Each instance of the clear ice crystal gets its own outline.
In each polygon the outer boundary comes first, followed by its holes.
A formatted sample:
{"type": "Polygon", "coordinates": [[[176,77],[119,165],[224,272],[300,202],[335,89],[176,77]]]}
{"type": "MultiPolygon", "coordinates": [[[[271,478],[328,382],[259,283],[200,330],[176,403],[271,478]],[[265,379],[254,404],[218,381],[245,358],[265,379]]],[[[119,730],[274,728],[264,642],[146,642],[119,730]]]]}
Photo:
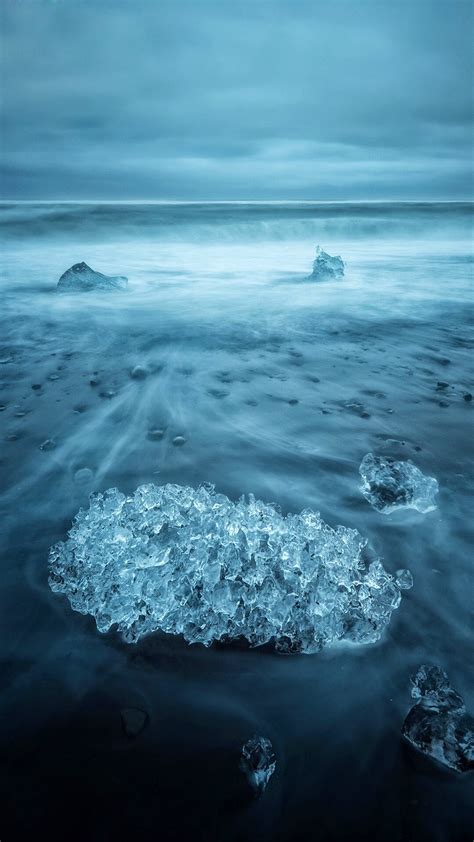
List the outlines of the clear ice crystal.
{"type": "Polygon", "coordinates": [[[316,248],[316,258],[313,263],[313,269],[311,278],[318,280],[334,280],[342,278],[344,274],[344,262],[340,256],[331,256],[327,253],[318,245],[316,248]]]}
{"type": "Polygon", "coordinates": [[[410,571],[406,569],[400,569],[396,571],[395,580],[398,586],[402,590],[408,590],[412,588],[414,583],[413,581],[413,577],[410,571]]]}
{"type": "Polygon", "coordinates": [[[361,489],[363,494],[373,508],[382,513],[387,514],[397,509],[404,508],[412,508],[422,513],[426,513],[436,509],[435,497],[438,492],[438,483],[435,478],[425,476],[410,460],[404,461],[396,461],[391,458],[379,456],[369,453],[363,459],[359,469],[363,482],[361,489]]]}
{"type": "Polygon", "coordinates": [[[402,733],[409,743],[423,753],[455,771],[463,772],[474,768],[474,718],[467,713],[462,697],[451,686],[447,675],[440,667],[422,665],[412,679],[412,697],[417,701],[409,712],[402,726],[402,733]]]}
{"type": "Polygon", "coordinates": [[[438,711],[444,709],[463,712],[465,711],[464,703],[461,697],[451,686],[446,672],[437,666],[431,666],[421,665],[418,670],[411,680],[412,687],[411,692],[412,697],[423,707],[438,711]]]}
{"type": "Polygon", "coordinates": [[[128,497],[116,489],[90,495],[90,508],[78,512],[66,542],[51,547],[49,583],[53,591],[66,594],[74,610],[93,616],[101,633],[115,625],[125,641],[132,643],[157,630],[204,644],[245,638],[252,647],[270,643],[281,653],[313,653],[340,640],[358,643],[377,642],[402,598],[394,577],[387,573],[378,559],[366,565],[361,554],[368,542],[355,530],[339,526],[334,529],[324,523],[319,514],[309,510],[284,516],[273,506],[255,499],[252,495],[235,503],[208,485],[196,489],[170,484],[159,486],[147,484],[128,497]]]}
{"type": "Polygon", "coordinates": [[[255,735],[251,738],[242,746],[240,767],[246,776],[249,783],[257,796],[261,795],[267,787],[268,783],[276,768],[276,760],[272,745],[269,739],[265,737],[255,735]]]}

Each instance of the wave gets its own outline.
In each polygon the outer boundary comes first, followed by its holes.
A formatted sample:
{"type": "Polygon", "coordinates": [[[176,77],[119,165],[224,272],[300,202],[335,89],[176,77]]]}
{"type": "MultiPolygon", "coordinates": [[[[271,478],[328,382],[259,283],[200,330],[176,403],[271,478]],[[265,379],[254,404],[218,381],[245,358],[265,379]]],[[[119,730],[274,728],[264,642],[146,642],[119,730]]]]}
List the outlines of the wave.
{"type": "Polygon", "coordinates": [[[320,240],[327,236],[344,239],[389,238],[404,237],[430,239],[434,238],[467,239],[473,234],[473,203],[408,203],[379,202],[369,203],[166,203],[22,203],[6,202],[0,205],[2,233],[6,240],[76,237],[93,241],[107,237],[107,241],[153,237],[156,241],[179,242],[222,242],[320,240]]]}

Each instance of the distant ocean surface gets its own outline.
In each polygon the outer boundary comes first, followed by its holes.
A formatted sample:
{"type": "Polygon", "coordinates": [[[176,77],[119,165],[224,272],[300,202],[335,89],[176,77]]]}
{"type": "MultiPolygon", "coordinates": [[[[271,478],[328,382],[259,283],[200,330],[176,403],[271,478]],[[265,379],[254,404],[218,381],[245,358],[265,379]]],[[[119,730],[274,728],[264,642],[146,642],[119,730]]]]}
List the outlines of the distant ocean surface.
{"type": "Polygon", "coordinates": [[[0,464],[2,632],[0,640],[2,787],[0,836],[5,842],[46,833],[48,838],[242,840],[377,840],[387,842],[463,842],[472,838],[472,776],[450,774],[401,743],[400,727],[411,704],[409,678],[421,663],[439,663],[474,713],[472,527],[474,372],[472,205],[461,203],[4,203],[0,205],[2,248],[0,351],[0,464]],[[116,487],[127,493],[148,482],[195,486],[207,481],[234,500],[249,492],[290,512],[313,508],[330,524],[357,528],[390,572],[407,567],[415,580],[377,645],[329,649],[317,655],[288,657],[240,646],[203,648],[157,634],[129,647],[112,634],[100,636],[92,619],[77,613],[47,586],[48,547],[65,537],[74,516],[92,491],[116,487]],[[408,510],[385,516],[372,509],[360,492],[359,464],[368,452],[410,460],[440,483],[437,510],[424,515],[408,510]],[[261,800],[250,801],[239,770],[239,746],[255,732],[271,738],[277,757],[277,770],[261,800]],[[129,276],[126,292],[61,295],[55,289],[61,273],[81,260],[102,273],[129,276]],[[345,278],[327,283],[309,280],[317,244],[346,261],[345,278]],[[147,727],[134,741],[123,736],[120,711],[135,706],[147,712],[147,727]],[[144,380],[130,377],[137,364],[149,370],[144,380]]]}

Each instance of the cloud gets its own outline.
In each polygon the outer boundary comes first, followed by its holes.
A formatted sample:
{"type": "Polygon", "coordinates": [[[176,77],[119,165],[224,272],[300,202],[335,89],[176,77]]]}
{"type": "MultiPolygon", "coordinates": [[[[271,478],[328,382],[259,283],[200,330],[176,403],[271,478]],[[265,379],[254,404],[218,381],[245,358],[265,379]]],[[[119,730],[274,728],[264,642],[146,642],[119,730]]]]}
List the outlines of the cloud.
{"type": "Polygon", "coordinates": [[[173,0],[122,2],[103,0],[11,0],[2,6],[4,107],[2,121],[3,195],[24,198],[262,198],[461,198],[471,196],[470,171],[472,62],[469,35],[472,6],[463,0],[425,0],[395,4],[389,0],[342,0],[332,3],[298,0],[236,0],[231,4],[208,0],[173,0]]]}

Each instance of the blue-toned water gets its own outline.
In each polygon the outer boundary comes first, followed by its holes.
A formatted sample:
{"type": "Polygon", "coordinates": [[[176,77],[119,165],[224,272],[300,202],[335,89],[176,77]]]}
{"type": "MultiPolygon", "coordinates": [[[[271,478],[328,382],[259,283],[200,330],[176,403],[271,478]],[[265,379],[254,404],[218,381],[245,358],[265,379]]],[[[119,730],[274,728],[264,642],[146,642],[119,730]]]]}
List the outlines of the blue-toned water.
{"type": "Polygon", "coordinates": [[[0,383],[3,634],[1,640],[5,839],[21,837],[29,826],[65,837],[57,812],[64,812],[84,839],[157,838],[159,827],[175,827],[177,839],[367,839],[448,842],[471,838],[472,777],[446,772],[401,743],[400,728],[410,706],[409,677],[422,662],[438,662],[474,711],[472,534],[473,418],[472,208],[463,204],[4,204],[1,293],[0,383]],[[375,645],[328,650],[313,656],[286,657],[242,646],[203,648],[157,634],[132,647],[97,632],[93,619],[76,614],[47,584],[47,549],[65,536],[74,515],[93,491],[116,486],[126,493],[147,482],[195,486],[208,481],[233,500],[249,492],[290,512],[316,508],[330,525],[357,527],[390,572],[406,566],[415,577],[381,642],[375,645]],[[424,516],[411,509],[386,515],[373,510],[360,492],[359,464],[367,452],[408,459],[439,482],[438,508],[424,516]],[[262,800],[250,802],[239,768],[239,747],[256,732],[271,738],[277,758],[277,769],[262,800]],[[128,275],[127,292],[58,295],[56,281],[67,268],[82,260],[103,273],[128,275]],[[317,243],[347,263],[343,280],[317,283],[308,280],[317,243]],[[135,741],[124,738],[119,710],[134,706],[147,711],[147,726],[135,741]],[[148,371],[143,379],[129,376],[137,364],[148,371]]]}

